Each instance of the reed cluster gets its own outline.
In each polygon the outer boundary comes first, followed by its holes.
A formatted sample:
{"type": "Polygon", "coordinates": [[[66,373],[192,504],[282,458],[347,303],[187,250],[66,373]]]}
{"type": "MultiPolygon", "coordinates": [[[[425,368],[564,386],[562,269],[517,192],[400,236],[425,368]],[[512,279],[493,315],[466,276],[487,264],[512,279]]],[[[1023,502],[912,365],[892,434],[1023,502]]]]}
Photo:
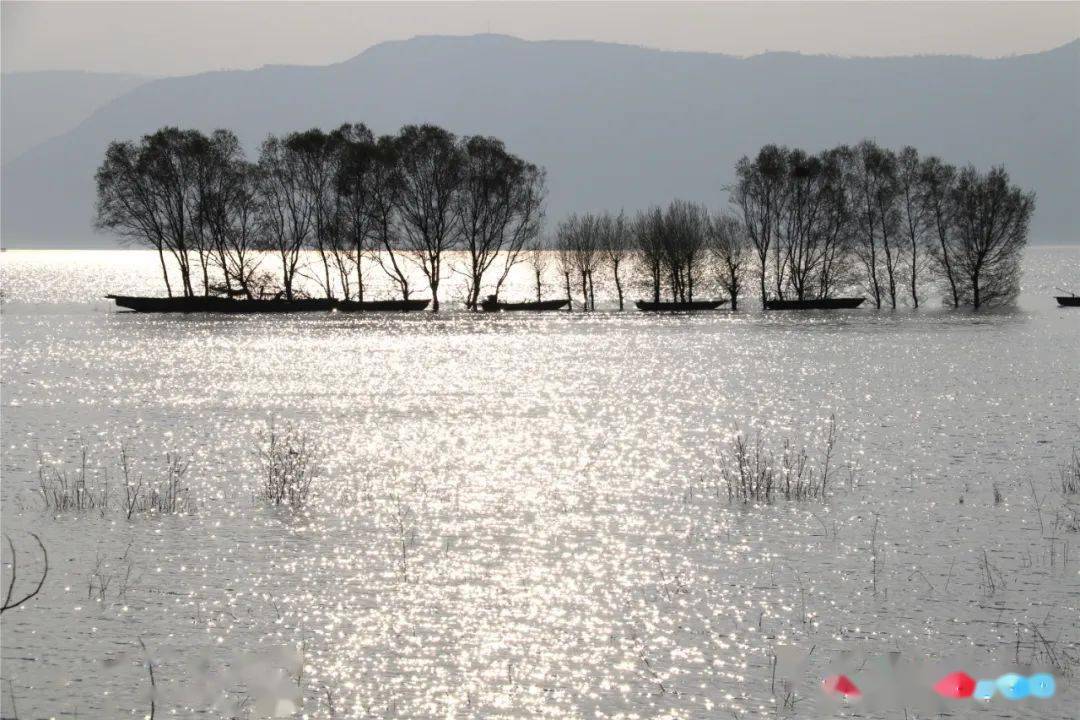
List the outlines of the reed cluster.
{"type": "Polygon", "coordinates": [[[194,512],[195,505],[185,480],[189,465],[187,460],[175,454],[166,453],[164,477],[157,481],[149,481],[133,469],[127,449],[121,446],[119,461],[119,476],[116,483],[110,485],[109,472],[89,473],[88,449],[82,448],[77,470],[71,472],[65,467],[47,461],[39,454],[38,467],[38,491],[47,510],[57,513],[79,513],[95,510],[103,517],[117,507],[128,521],[141,514],[180,514],[194,512]]]}
{"type": "Polygon", "coordinates": [[[272,427],[267,432],[258,451],[261,478],[262,496],[269,503],[276,506],[287,505],[294,508],[301,508],[305,506],[311,494],[314,482],[319,473],[315,450],[308,436],[304,432],[293,430],[279,431],[272,427]]]}
{"type": "Polygon", "coordinates": [[[828,493],[832,458],[836,442],[836,424],[834,417],[830,419],[819,462],[814,461],[805,447],[797,448],[790,438],[784,438],[779,454],[766,449],[760,432],[752,443],[741,433],[736,435],[727,451],[721,477],[726,487],[729,501],[750,502],[770,502],[778,497],[787,500],[826,500],[828,493]]]}
{"type": "Polygon", "coordinates": [[[1070,458],[1061,466],[1060,471],[1061,488],[1064,495],[1071,496],[1080,495],[1080,449],[1074,447],[1070,458]]]}

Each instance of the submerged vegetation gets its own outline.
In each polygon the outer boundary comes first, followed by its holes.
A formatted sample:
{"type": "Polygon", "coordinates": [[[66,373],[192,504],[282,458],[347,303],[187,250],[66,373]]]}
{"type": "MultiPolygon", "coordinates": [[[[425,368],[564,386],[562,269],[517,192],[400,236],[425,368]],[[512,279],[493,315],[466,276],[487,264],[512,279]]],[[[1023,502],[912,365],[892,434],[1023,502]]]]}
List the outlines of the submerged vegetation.
{"type": "Polygon", "coordinates": [[[819,460],[813,461],[805,447],[797,448],[788,437],[783,440],[779,453],[768,450],[759,431],[753,442],[749,442],[741,432],[736,434],[725,456],[720,475],[726,489],[728,500],[745,503],[756,502],[770,502],[777,497],[786,500],[824,500],[828,497],[830,474],[837,437],[835,417],[829,421],[819,460]]]}
{"type": "Polygon", "coordinates": [[[1074,447],[1070,457],[1061,465],[1060,472],[1061,490],[1064,495],[1071,496],[1080,495],[1080,450],[1074,447]]]}
{"type": "Polygon", "coordinates": [[[286,505],[300,510],[306,505],[313,489],[313,484],[320,473],[313,444],[307,435],[301,431],[290,429],[280,431],[271,426],[262,439],[258,454],[260,466],[261,488],[262,497],[269,503],[276,506],[286,505]]]}
{"type": "Polygon", "coordinates": [[[47,461],[40,454],[38,460],[38,493],[48,511],[56,513],[76,513],[95,510],[103,517],[113,510],[118,510],[128,521],[141,514],[181,514],[194,512],[195,504],[185,480],[189,466],[189,460],[168,452],[164,459],[163,478],[155,482],[146,480],[141,472],[134,469],[126,447],[121,447],[116,482],[110,484],[108,468],[90,475],[87,448],[81,450],[78,468],[74,470],[47,461]]]}

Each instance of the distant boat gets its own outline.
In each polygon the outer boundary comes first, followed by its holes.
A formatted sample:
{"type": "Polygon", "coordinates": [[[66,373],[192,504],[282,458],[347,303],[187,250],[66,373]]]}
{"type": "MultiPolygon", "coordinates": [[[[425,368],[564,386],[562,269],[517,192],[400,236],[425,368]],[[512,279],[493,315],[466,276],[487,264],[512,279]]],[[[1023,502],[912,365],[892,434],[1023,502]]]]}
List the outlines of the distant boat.
{"type": "Polygon", "coordinates": [[[512,303],[499,301],[495,296],[489,296],[480,302],[481,309],[485,312],[514,311],[551,311],[558,310],[564,307],[569,303],[568,299],[521,302],[512,303]]]}
{"type": "Polygon", "coordinates": [[[423,311],[428,305],[431,299],[412,299],[406,300],[356,301],[338,301],[336,305],[337,309],[344,312],[396,312],[423,311]]]}
{"type": "Polygon", "coordinates": [[[235,299],[214,296],[202,297],[148,297],[111,295],[105,297],[114,301],[118,307],[145,313],[225,313],[234,314],[327,311],[334,309],[336,301],[329,299],[299,299],[290,301],[285,299],[235,299]]]}
{"type": "Polygon", "coordinates": [[[767,310],[797,310],[820,309],[846,309],[857,308],[865,301],[865,297],[853,297],[849,298],[832,298],[805,300],[767,300],[765,304],[767,310]]]}
{"type": "Polygon", "coordinates": [[[1070,296],[1057,296],[1056,299],[1059,304],[1064,307],[1080,307],[1080,296],[1072,295],[1070,296]]]}
{"type": "Polygon", "coordinates": [[[635,303],[638,309],[642,311],[653,312],[673,312],[692,311],[715,310],[727,302],[726,298],[725,300],[711,301],[667,302],[652,302],[639,300],[635,303]]]}

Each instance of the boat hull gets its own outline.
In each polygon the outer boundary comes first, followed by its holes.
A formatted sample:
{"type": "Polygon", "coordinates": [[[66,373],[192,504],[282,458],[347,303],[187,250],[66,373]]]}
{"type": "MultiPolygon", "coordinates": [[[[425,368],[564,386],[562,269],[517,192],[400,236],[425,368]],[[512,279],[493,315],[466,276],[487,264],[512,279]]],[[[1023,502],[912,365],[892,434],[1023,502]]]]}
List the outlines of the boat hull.
{"type": "Polygon", "coordinates": [[[1056,299],[1060,306],[1067,307],[1080,307],[1080,296],[1058,296],[1056,299]]]}
{"type": "Polygon", "coordinates": [[[766,300],[766,310],[812,310],[835,309],[851,309],[859,307],[866,299],[862,297],[855,298],[835,298],[808,300],[766,300]]]}
{"type": "Polygon", "coordinates": [[[639,300],[635,303],[637,308],[642,311],[651,312],[676,312],[697,311],[714,310],[725,304],[727,300],[711,301],[669,302],[652,302],[639,300]]]}
{"type": "Polygon", "coordinates": [[[430,299],[413,299],[407,301],[401,300],[363,301],[338,301],[336,306],[338,310],[345,312],[414,312],[424,310],[430,304],[430,299]]]}
{"type": "Polygon", "coordinates": [[[566,299],[554,300],[514,303],[483,301],[479,305],[484,312],[495,312],[506,311],[510,312],[519,311],[551,311],[558,310],[566,306],[570,301],[566,299]]]}
{"type": "Polygon", "coordinates": [[[335,301],[326,299],[282,300],[241,300],[219,297],[151,297],[108,295],[107,299],[112,299],[118,307],[142,313],[215,313],[238,314],[300,312],[327,311],[334,309],[335,301]]]}

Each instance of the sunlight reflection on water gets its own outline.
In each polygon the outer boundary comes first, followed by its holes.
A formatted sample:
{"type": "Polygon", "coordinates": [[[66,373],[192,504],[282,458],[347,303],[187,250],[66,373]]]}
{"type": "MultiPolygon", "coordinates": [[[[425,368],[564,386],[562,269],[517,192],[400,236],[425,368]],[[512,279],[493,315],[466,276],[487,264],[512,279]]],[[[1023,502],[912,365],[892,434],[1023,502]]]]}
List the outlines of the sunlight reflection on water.
{"type": "MultiPolygon", "coordinates": [[[[156,665],[159,709],[228,718],[257,710],[251,680],[211,681],[245,653],[299,652],[299,660],[268,660],[288,681],[300,680],[307,717],[668,717],[823,716],[834,712],[815,689],[828,661],[840,650],[1013,658],[1019,622],[1077,651],[1080,604],[1079,535],[1062,529],[1055,469],[1080,435],[1080,317],[1048,304],[1049,287],[1079,283],[1077,250],[1033,249],[1020,309],[980,315],[930,311],[654,316],[637,312],[479,318],[461,312],[404,316],[166,317],[115,313],[97,299],[107,291],[148,291],[156,279],[143,254],[6,253],[3,262],[3,526],[20,548],[20,573],[31,573],[29,531],[40,533],[53,570],[39,599],[4,618],[3,668],[23,716],[68,713],[100,718],[147,708],[149,690],[138,639],[142,637],[156,665]],[[195,514],[125,520],[115,512],[47,515],[36,495],[38,450],[74,472],[80,446],[90,448],[90,477],[115,482],[120,444],[130,452],[140,477],[158,478],[166,450],[190,455],[195,514]],[[718,478],[722,453],[738,427],[775,447],[784,435],[816,452],[831,414],[841,429],[833,496],[828,503],[729,504],[718,478]],[[257,444],[271,422],[304,429],[318,446],[323,479],[304,513],[270,509],[258,499],[257,444]],[[783,645],[815,650],[795,682],[796,709],[785,711],[769,662],[783,645]],[[1002,583],[987,586],[984,551],[1002,583]],[[880,564],[874,593],[872,554],[880,564]]],[[[1075,678],[1050,701],[993,702],[979,716],[1068,717],[1078,698],[1075,678]]]]}

